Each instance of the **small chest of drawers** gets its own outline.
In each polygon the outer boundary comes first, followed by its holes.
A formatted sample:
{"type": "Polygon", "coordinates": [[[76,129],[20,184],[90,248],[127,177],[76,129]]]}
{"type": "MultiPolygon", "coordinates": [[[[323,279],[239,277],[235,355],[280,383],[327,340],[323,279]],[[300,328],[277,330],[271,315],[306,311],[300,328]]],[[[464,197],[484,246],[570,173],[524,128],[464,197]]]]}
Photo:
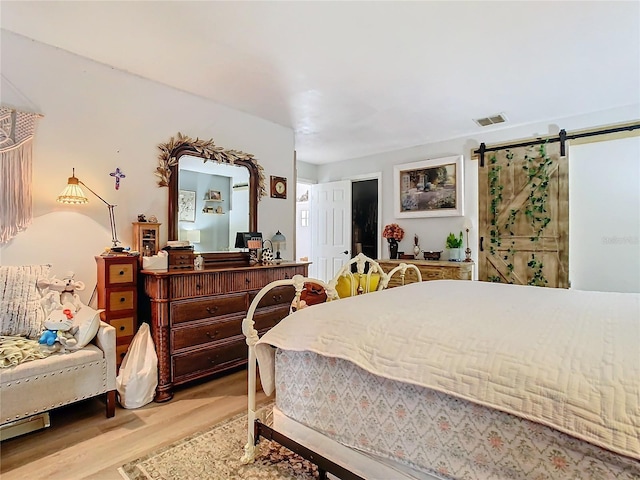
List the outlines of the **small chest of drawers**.
{"type": "Polygon", "coordinates": [[[118,256],[96,256],[97,268],[97,285],[98,309],[104,310],[101,314],[101,319],[110,324],[116,329],[116,365],[120,366],[137,328],[137,282],[138,258],[134,256],[116,255],[118,256]]]}

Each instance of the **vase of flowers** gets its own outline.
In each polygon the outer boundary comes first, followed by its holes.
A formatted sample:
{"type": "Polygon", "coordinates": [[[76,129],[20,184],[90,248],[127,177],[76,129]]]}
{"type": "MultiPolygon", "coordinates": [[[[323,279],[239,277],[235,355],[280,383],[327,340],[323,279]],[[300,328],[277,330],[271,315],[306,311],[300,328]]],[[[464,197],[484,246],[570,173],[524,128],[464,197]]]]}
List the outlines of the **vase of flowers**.
{"type": "Polygon", "coordinates": [[[394,223],[385,226],[383,232],[383,238],[386,238],[389,244],[390,259],[396,259],[398,256],[398,242],[404,238],[404,231],[398,224],[394,223]]]}

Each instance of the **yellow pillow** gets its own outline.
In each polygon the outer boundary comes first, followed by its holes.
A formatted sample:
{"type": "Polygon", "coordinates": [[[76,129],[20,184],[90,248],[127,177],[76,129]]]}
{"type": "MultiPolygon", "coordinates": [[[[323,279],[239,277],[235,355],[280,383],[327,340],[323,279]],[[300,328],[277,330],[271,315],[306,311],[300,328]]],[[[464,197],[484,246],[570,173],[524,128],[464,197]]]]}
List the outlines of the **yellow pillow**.
{"type": "MultiPolygon", "coordinates": [[[[340,276],[336,286],[336,292],[340,298],[344,298],[352,296],[352,291],[351,287],[352,283],[352,278],[357,281],[358,274],[353,274],[353,277],[349,276],[340,276]]],[[[370,276],[368,292],[375,291],[378,287],[380,279],[380,274],[375,273],[370,276]]],[[[360,278],[359,283],[365,293],[367,292],[366,286],[367,274],[363,274],[360,278]]],[[[356,291],[354,295],[357,295],[357,286],[356,291]]]]}

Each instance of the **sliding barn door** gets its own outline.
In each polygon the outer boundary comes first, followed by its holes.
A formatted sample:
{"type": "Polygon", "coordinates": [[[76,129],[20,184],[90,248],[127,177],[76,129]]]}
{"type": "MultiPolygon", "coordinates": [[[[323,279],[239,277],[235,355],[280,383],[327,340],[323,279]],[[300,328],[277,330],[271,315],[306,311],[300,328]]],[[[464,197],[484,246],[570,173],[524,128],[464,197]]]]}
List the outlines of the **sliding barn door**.
{"type": "Polygon", "coordinates": [[[568,288],[568,164],[567,157],[560,157],[558,143],[546,144],[488,152],[484,153],[484,164],[479,164],[479,280],[483,281],[564,288],[568,288]]]}

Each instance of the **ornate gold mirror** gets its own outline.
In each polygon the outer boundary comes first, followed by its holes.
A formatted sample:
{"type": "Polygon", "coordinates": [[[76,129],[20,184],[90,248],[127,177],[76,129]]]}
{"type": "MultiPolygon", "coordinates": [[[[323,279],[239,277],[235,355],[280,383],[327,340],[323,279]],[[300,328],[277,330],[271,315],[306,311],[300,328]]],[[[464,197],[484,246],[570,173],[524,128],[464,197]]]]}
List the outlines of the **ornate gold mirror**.
{"type": "Polygon", "coordinates": [[[226,150],[215,145],[212,139],[208,140],[193,139],[179,133],[165,144],[160,144],[159,164],[155,173],[159,178],[158,185],[168,187],[168,240],[190,240],[196,251],[204,256],[206,265],[214,260],[222,262],[239,259],[238,252],[229,251],[235,247],[232,241],[238,231],[257,231],[257,203],[266,193],[263,170],[253,155],[234,150],[226,150]]]}

